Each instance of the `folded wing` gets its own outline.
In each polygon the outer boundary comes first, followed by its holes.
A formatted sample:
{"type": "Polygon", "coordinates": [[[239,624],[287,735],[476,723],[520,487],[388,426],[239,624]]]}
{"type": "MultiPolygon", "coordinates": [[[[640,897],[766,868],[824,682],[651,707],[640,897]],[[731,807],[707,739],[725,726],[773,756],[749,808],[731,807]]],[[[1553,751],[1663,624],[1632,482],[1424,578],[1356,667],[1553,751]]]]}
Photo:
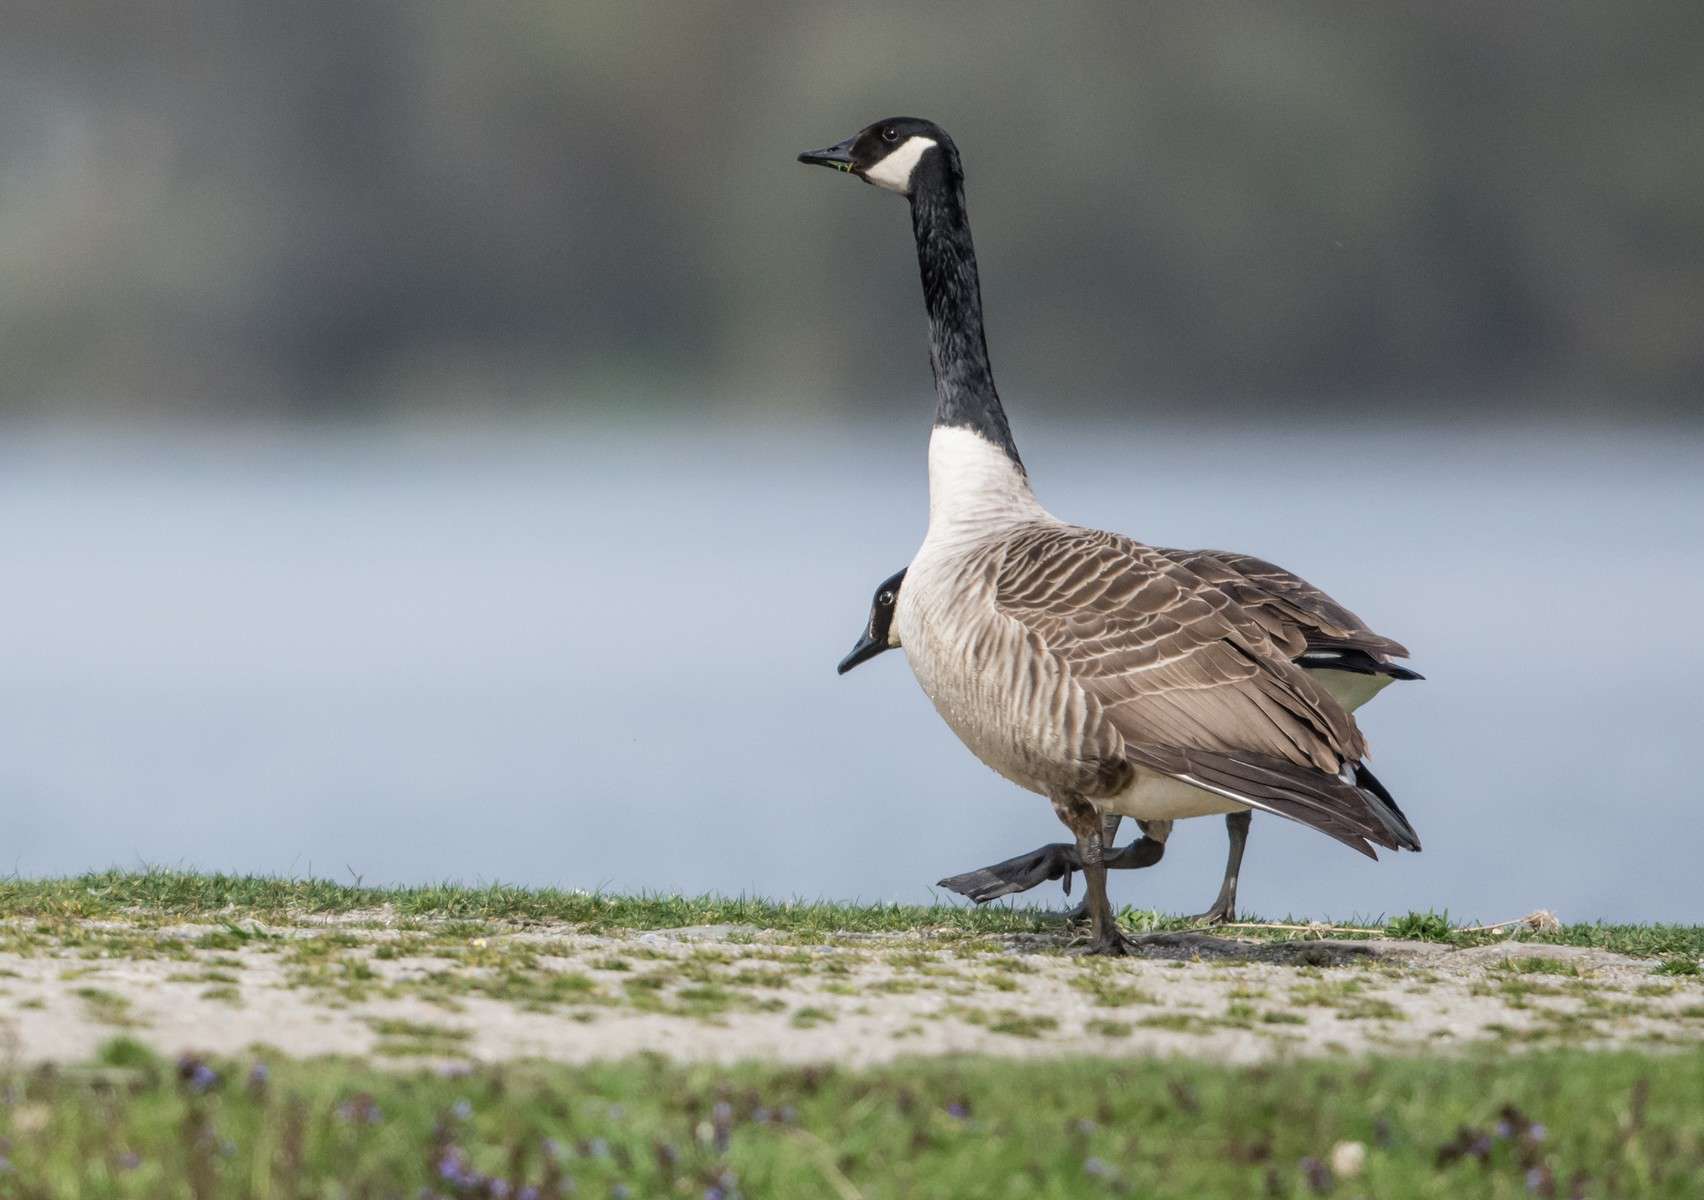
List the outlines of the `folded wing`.
{"type": "MultiPolygon", "coordinates": [[[[1205,575],[1161,551],[1113,533],[1049,524],[1008,538],[993,581],[995,607],[1029,632],[1029,642],[1056,660],[1123,738],[1129,761],[1313,826],[1370,854],[1365,842],[1419,848],[1402,815],[1357,779],[1366,745],[1352,718],[1291,659],[1306,649],[1303,635],[1277,618],[1275,607],[1239,602],[1236,581],[1211,576],[1237,573],[1204,561],[1205,575]]],[[[1315,590],[1315,599],[1283,599],[1285,605],[1313,604],[1323,627],[1346,631],[1359,620],[1315,590]]],[[[1400,645],[1373,635],[1383,652],[1400,653],[1400,645]]]]}

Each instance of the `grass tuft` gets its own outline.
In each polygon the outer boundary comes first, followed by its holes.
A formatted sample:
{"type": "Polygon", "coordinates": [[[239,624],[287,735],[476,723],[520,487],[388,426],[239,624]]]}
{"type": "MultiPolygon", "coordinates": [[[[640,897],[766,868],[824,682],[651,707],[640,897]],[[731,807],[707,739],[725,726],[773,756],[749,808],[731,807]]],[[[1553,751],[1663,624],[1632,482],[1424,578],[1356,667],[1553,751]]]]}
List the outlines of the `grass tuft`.
{"type": "MultiPolygon", "coordinates": [[[[205,936],[203,948],[235,950],[274,936],[253,922],[276,925],[335,916],[381,916],[405,928],[413,921],[468,922],[470,937],[488,922],[561,922],[592,932],[728,925],[791,933],[807,940],[843,933],[927,933],[946,936],[1057,932],[1059,915],[1041,908],[1008,906],[865,904],[824,901],[775,901],[750,897],[658,895],[612,895],[588,891],[503,885],[464,886],[452,883],[401,887],[366,887],[328,881],[155,870],[132,872],[114,870],[58,879],[7,879],[0,882],[0,917],[56,922],[96,919],[194,920],[220,923],[220,929],[205,936]]],[[[1521,942],[1598,948],[1636,956],[1667,958],[1666,974],[1696,973],[1704,950],[1704,926],[1576,923],[1548,931],[1520,931],[1521,942]]],[[[1507,941],[1501,932],[1454,927],[1446,913],[1414,912],[1381,925],[1380,935],[1469,946],[1507,941]]],[[[1120,916],[1135,931],[1167,931],[1193,928],[1192,918],[1128,909],[1120,916]]],[[[1295,939],[1296,930],[1236,928],[1237,936],[1278,940],[1295,939]]]]}
{"type": "MultiPolygon", "coordinates": [[[[94,1068],[0,1073],[5,1143],[0,1196],[418,1196],[470,1197],[749,1196],[1141,1196],[1164,1200],[1276,1197],[1613,1196],[1626,1200],[1696,1197],[1704,1169],[1696,1100],[1704,1091],[1704,1056],[1539,1051],[1518,1055],[1286,1062],[1244,1068],[1179,1059],[1022,1061],[971,1057],[910,1061],[864,1072],[831,1066],[676,1066],[654,1057],[581,1067],[522,1064],[382,1069],[344,1059],[297,1061],[270,1055],[160,1063],[120,1038],[94,1068]],[[1353,1179],[1328,1172],[1344,1143],[1358,1143],[1353,1179]]],[[[1128,1026],[1107,1022],[1098,1036],[1128,1036],[1128,1026]]]]}
{"type": "Polygon", "coordinates": [[[1399,939],[1446,942],[1450,940],[1454,931],[1446,912],[1441,913],[1429,911],[1423,912],[1413,911],[1388,923],[1385,928],[1386,936],[1399,939]]]}

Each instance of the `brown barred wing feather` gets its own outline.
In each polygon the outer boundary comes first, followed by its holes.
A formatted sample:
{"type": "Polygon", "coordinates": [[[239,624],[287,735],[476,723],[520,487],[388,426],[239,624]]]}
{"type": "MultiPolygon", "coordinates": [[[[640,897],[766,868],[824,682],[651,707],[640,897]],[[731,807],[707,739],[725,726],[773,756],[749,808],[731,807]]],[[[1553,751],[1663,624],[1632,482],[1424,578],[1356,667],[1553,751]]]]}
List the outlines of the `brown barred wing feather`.
{"type": "Polygon", "coordinates": [[[1123,739],[1126,760],[1258,808],[1298,820],[1371,855],[1370,844],[1418,850],[1420,844],[1398,809],[1380,798],[1381,788],[1358,785],[1366,745],[1352,718],[1293,662],[1290,640],[1228,590],[1154,548],[1114,534],[1068,526],[1040,524],[1010,534],[992,567],[994,608],[1029,632],[1030,652],[1052,657],[1123,739]]]}
{"type": "Polygon", "coordinates": [[[1047,653],[1061,662],[1075,684],[1097,700],[1125,741],[1223,751],[1252,751],[1333,774],[1366,751],[1354,721],[1297,667],[1266,627],[1225,592],[1152,548],[1114,534],[1068,526],[1042,525],[1009,536],[996,571],[994,606],[1030,630],[1047,653]]]}
{"type": "Polygon", "coordinates": [[[1290,638],[1301,638],[1306,645],[1294,647],[1293,658],[1304,649],[1340,649],[1360,651],[1376,659],[1409,657],[1408,649],[1397,641],[1376,633],[1358,616],[1318,588],[1293,573],[1255,556],[1224,551],[1160,549],[1161,553],[1225,592],[1251,613],[1270,618],[1271,623],[1287,630],[1290,638]]]}

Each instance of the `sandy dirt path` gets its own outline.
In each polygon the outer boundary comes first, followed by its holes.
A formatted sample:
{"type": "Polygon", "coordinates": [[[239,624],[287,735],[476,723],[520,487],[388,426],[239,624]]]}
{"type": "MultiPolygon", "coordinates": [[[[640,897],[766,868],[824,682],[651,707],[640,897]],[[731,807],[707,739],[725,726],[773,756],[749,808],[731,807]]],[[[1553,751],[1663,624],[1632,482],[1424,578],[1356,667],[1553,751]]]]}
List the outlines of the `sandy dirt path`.
{"type": "Polygon", "coordinates": [[[1704,1041],[1704,983],[1656,975],[1653,963],[1596,951],[1513,943],[1463,950],[1406,942],[1247,944],[1253,958],[1202,956],[1198,946],[1158,946],[1155,957],[1111,962],[1070,956],[1052,938],[889,935],[833,938],[832,943],[730,927],[591,935],[566,927],[396,921],[381,913],[331,923],[162,926],[116,922],[9,923],[0,928],[0,1056],[27,1063],[84,1061],[114,1036],[132,1037],[163,1053],[240,1053],[257,1046],[294,1055],[353,1054],[399,1064],[541,1058],[574,1063],[654,1051],[678,1060],[873,1063],[908,1055],[977,1052],[1014,1056],[1187,1054],[1240,1063],[1294,1055],[1425,1051],[1481,1044],[1668,1045],[1704,1041]]]}

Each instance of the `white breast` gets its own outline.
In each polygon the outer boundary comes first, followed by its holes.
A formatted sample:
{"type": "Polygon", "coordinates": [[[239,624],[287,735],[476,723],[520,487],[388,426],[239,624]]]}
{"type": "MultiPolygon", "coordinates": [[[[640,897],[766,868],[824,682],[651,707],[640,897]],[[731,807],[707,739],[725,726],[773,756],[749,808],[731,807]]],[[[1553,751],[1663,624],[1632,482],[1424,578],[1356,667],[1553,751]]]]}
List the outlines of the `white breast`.
{"type": "Polygon", "coordinates": [[[972,430],[938,426],[930,442],[930,525],[923,544],[910,565],[897,602],[894,624],[914,674],[944,721],[979,759],[1012,782],[1045,795],[1061,786],[1060,775],[1079,769],[1064,744],[1067,723],[1052,707],[1068,701],[1057,664],[1029,662],[1015,626],[994,610],[988,565],[992,547],[1026,522],[1050,519],[1034,498],[1023,473],[1005,452],[972,430]]]}

